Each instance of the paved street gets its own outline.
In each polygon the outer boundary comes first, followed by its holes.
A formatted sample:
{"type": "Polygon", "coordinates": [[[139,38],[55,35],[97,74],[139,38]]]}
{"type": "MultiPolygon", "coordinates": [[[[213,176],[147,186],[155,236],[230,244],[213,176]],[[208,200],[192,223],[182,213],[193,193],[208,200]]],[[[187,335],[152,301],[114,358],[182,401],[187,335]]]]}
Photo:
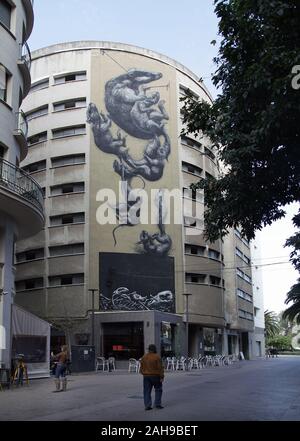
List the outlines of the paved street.
{"type": "Polygon", "coordinates": [[[238,362],[229,366],[210,368],[188,372],[167,372],[164,387],[163,403],[165,408],[161,410],[154,409],[145,413],[142,398],[142,378],[140,374],[117,371],[112,373],[102,372],[69,376],[69,387],[66,393],[53,393],[53,379],[32,380],[29,387],[16,388],[0,393],[0,421],[11,420],[63,420],[72,421],[87,420],[110,421],[195,421],[208,420],[231,421],[253,421],[257,420],[284,421],[289,420],[300,421],[300,356],[281,356],[277,358],[238,362]]]}

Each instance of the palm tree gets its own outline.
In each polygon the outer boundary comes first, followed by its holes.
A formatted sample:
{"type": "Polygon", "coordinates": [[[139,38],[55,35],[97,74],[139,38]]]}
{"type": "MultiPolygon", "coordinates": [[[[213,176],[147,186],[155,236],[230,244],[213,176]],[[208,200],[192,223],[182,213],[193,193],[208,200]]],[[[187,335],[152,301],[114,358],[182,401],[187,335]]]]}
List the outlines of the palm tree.
{"type": "Polygon", "coordinates": [[[266,338],[270,338],[279,333],[280,328],[277,316],[275,312],[266,310],[265,312],[264,310],[265,328],[265,334],[266,338]]]}
{"type": "Polygon", "coordinates": [[[299,278],[296,284],[293,285],[290,290],[287,294],[287,299],[286,297],[285,304],[292,302],[294,303],[282,313],[284,314],[282,315],[283,319],[287,319],[291,321],[291,322],[295,320],[297,324],[300,324],[300,278],[299,278]]]}

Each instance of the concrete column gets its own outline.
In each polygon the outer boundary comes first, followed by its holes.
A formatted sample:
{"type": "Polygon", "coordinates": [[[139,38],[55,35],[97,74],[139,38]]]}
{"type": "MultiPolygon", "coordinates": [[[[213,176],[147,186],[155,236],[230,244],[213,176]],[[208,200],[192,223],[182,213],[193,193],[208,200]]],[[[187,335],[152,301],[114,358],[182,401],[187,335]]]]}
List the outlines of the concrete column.
{"type": "Polygon", "coordinates": [[[227,331],[224,327],[222,337],[222,355],[228,355],[228,336],[227,331]]]}

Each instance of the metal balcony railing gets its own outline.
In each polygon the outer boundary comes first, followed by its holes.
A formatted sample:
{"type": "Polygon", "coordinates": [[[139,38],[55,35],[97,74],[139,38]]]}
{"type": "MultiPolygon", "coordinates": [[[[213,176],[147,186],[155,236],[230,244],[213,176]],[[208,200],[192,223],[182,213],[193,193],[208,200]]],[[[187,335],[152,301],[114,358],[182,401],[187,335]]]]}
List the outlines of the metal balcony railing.
{"type": "Polygon", "coordinates": [[[22,43],[24,44],[20,43],[20,57],[21,61],[23,61],[27,67],[29,72],[30,72],[31,64],[31,53],[28,45],[27,42],[22,43]]]}
{"type": "Polygon", "coordinates": [[[0,159],[0,186],[8,189],[21,196],[34,205],[43,213],[43,193],[41,188],[35,180],[29,175],[21,169],[17,167],[11,163],[1,158],[0,159]]]}
{"type": "Polygon", "coordinates": [[[17,133],[21,133],[24,137],[26,139],[27,139],[28,131],[28,124],[26,116],[23,111],[18,111],[20,112],[16,112],[16,129],[15,129],[17,133]]]}

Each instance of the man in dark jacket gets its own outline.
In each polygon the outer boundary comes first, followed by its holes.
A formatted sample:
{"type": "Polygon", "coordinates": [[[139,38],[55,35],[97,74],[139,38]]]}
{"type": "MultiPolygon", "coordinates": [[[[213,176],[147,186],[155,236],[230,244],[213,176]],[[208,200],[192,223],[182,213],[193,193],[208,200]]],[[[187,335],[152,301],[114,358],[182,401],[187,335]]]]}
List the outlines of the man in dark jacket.
{"type": "Polygon", "coordinates": [[[156,352],[156,347],[154,344],[150,344],[148,349],[149,353],[144,355],[141,360],[140,372],[143,376],[143,386],[144,398],[145,410],[152,410],[152,400],[151,395],[153,386],[155,390],[155,406],[158,410],[164,408],[161,404],[162,390],[162,384],[164,377],[164,370],[161,358],[156,352]]]}

